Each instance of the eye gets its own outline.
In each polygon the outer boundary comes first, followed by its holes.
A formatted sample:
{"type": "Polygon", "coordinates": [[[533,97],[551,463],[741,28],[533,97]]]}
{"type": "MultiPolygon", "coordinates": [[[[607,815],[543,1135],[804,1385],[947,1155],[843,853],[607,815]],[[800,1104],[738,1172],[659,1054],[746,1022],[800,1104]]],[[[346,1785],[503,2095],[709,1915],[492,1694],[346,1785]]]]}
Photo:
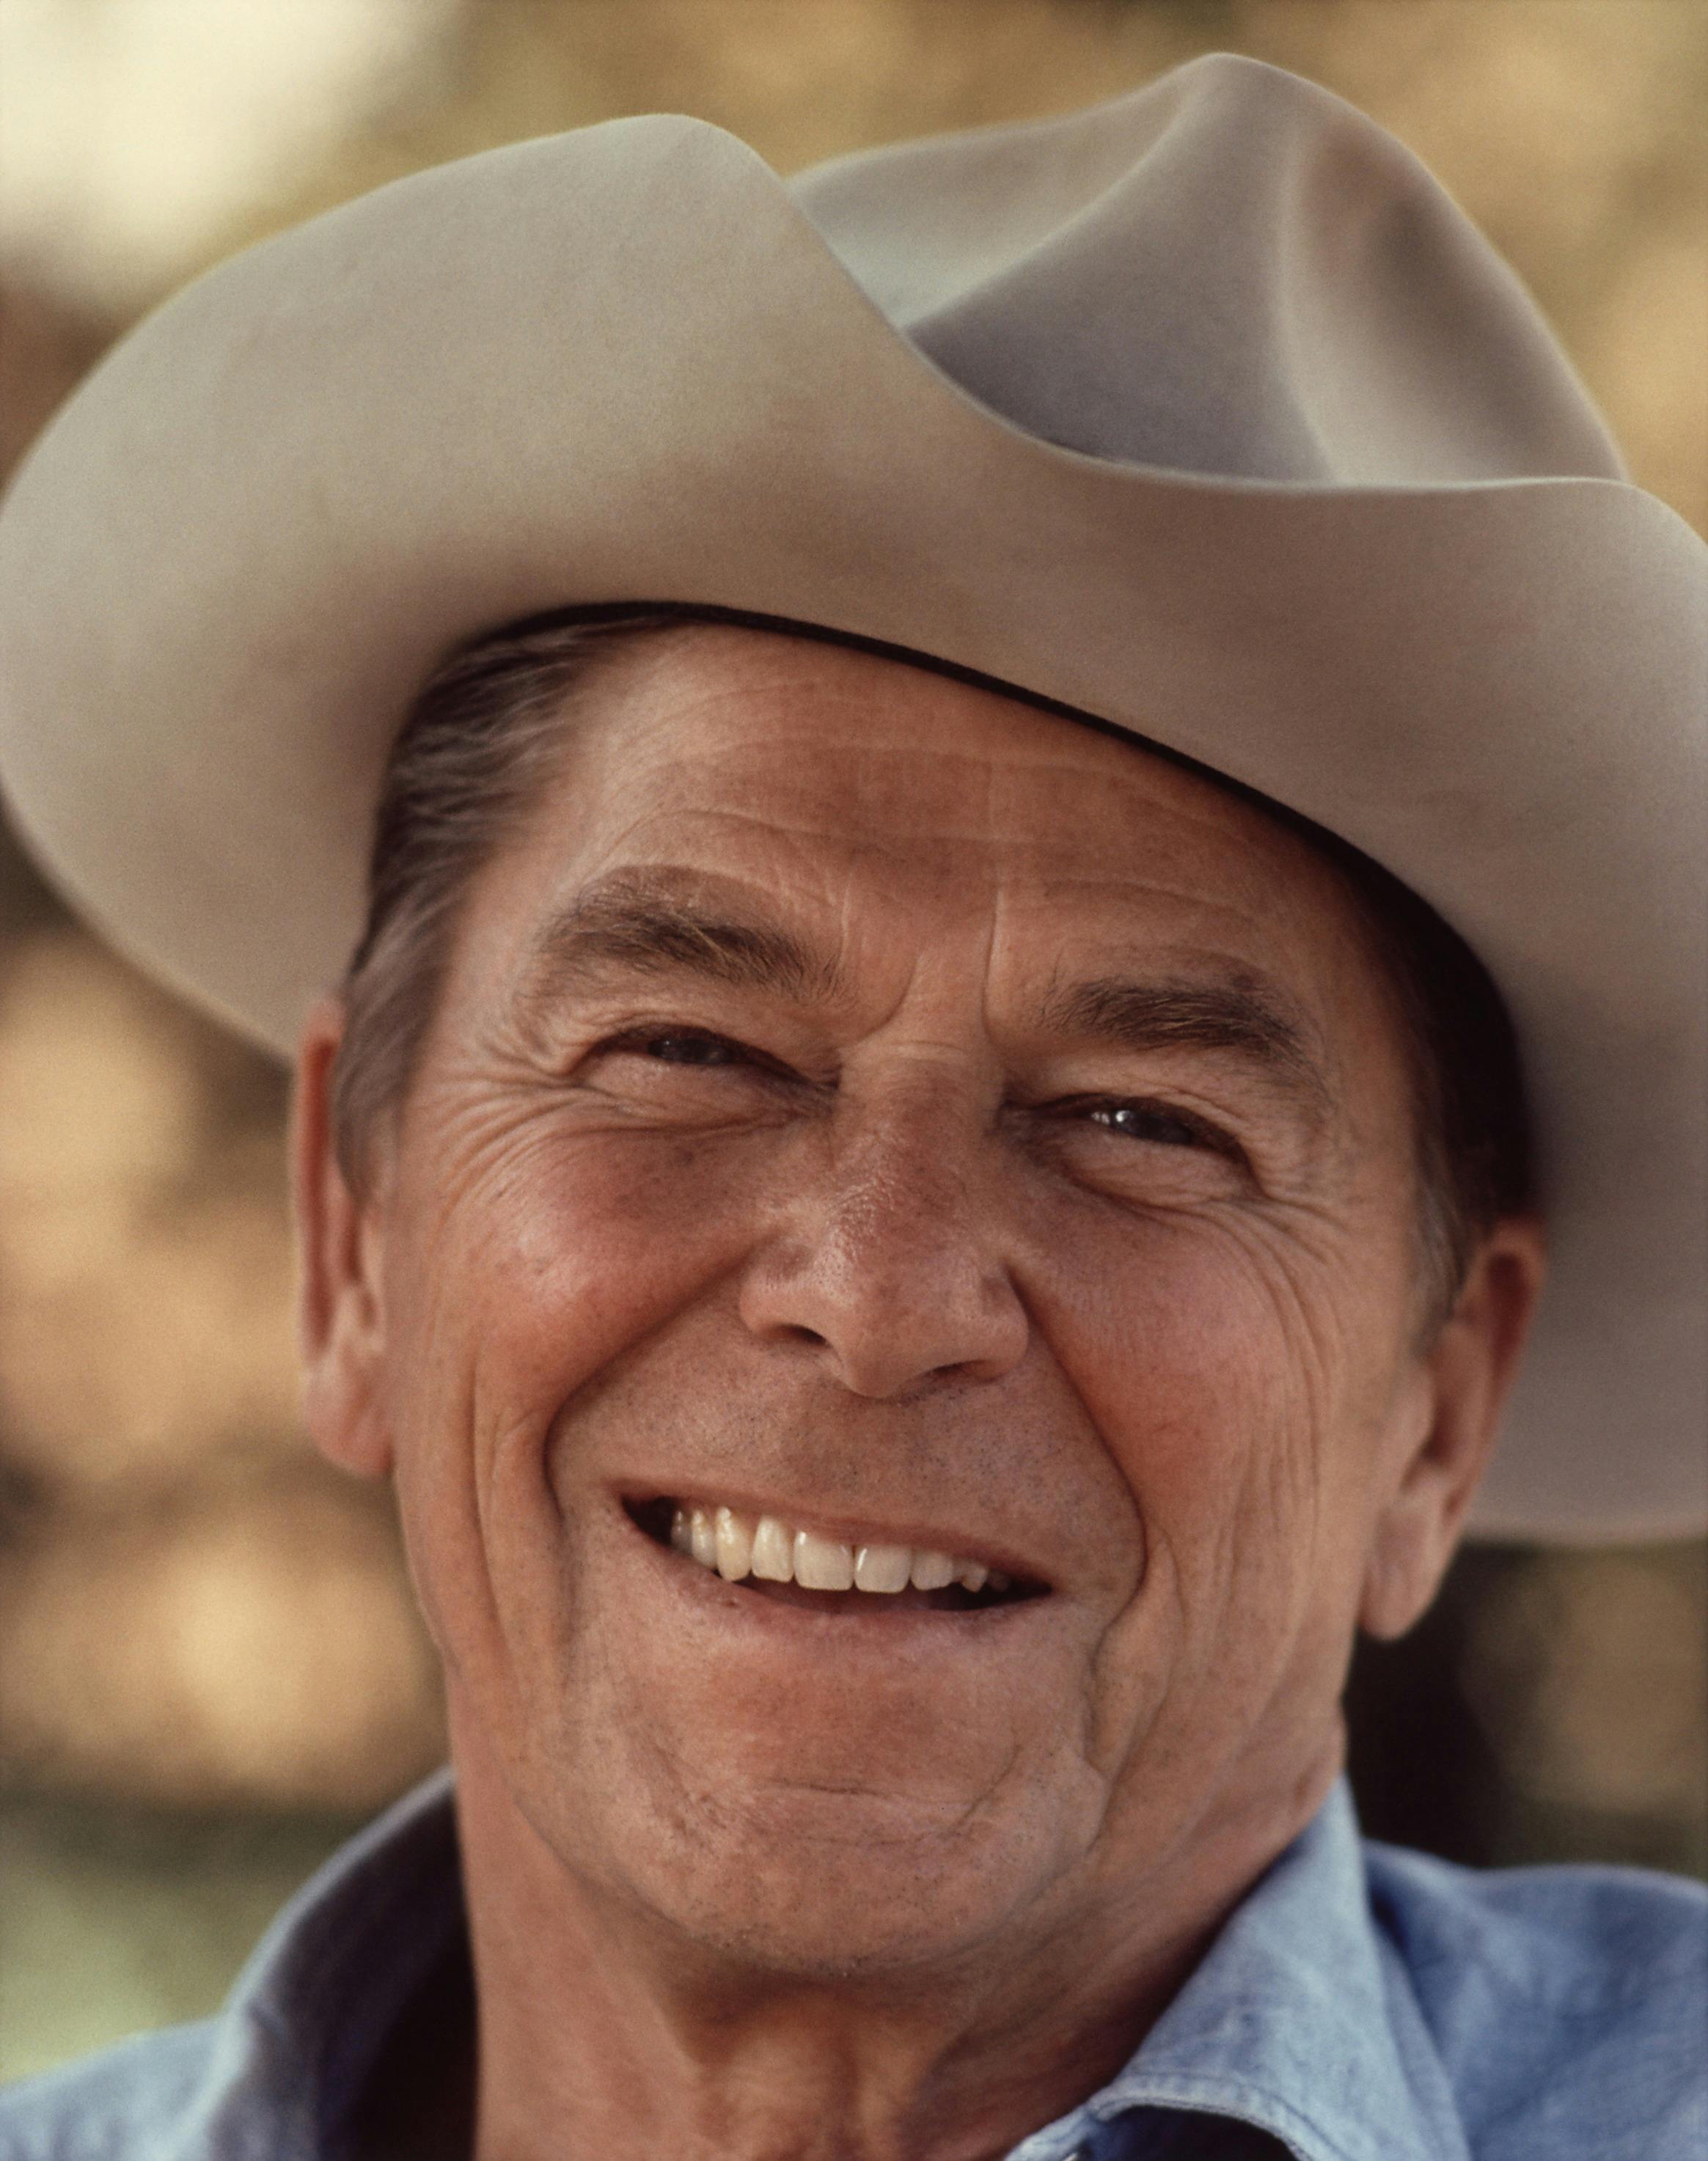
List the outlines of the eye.
{"type": "Polygon", "coordinates": [[[698,1067],[753,1063],[753,1054],[739,1044],[711,1033],[689,1029],[667,1029],[633,1035],[613,1045],[666,1064],[698,1067]]]}
{"type": "Polygon", "coordinates": [[[1159,1148],[1217,1159],[1249,1176],[1251,1162],[1240,1142],[1221,1127],[1171,1104],[1141,1099],[1081,1099],[1058,1106],[1058,1114],[1072,1122],[1089,1124],[1135,1144],[1135,1161],[1141,1148],[1159,1148]]]}
{"type": "Polygon", "coordinates": [[[686,1073],[721,1072],[768,1084],[795,1082],[799,1077],[789,1066],[752,1045],[704,1028],[659,1022],[631,1026],[598,1044],[594,1055],[636,1060],[643,1067],[667,1068],[686,1073]]]}
{"type": "Polygon", "coordinates": [[[1089,1106],[1086,1113],[1091,1122],[1133,1140],[1173,1147],[1200,1147],[1213,1144],[1213,1138],[1200,1125],[1162,1107],[1142,1102],[1112,1102],[1089,1106]]]}

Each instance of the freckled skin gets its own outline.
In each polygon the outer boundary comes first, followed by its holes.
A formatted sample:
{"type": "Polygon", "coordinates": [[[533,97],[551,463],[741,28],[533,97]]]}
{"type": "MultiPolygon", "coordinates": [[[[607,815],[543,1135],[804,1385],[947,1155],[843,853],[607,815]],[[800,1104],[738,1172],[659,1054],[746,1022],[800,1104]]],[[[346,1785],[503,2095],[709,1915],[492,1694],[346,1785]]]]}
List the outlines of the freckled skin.
{"type": "Polygon", "coordinates": [[[893,662],[747,631],[673,632],[605,664],[567,732],[563,770],[528,825],[477,878],[418,1077],[359,1205],[331,1168],[323,1106],[336,1011],[320,1015],[305,1046],[299,1149],[312,1422],[330,1453],[398,1480],[414,1576],[446,1663],[482,1997],[482,2154],[560,2154],[565,2122],[591,2153],[971,2154],[998,2151],[1086,2093],[1127,2056],[1222,1914],[1315,1808],[1341,1762],[1338,1695],[1355,1627],[1403,1628],[1429,1598],[1464,1515],[1540,1275],[1534,1227],[1501,1226],[1441,1336],[1419,1343],[1413,1148],[1404,1059],[1385,990],[1336,876],[1290,833],[1210,784],[1078,726],[893,662]],[[937,1527],[1050,1585],[1049,1598],[945,1631],[739,1630],[729,1614],[752,1596],[700,1578],[679,1595],[619,1503],[633,1489],[792,1502],[805,1521],[937,1527]],[[529,940],[554,911],[616,872],[664,870],[835,963],[831,999],[631,966],[523,999],[529,940]],[[1314,1096],[1216,1050],[1086,1043],[1039,1019],[1051,985],[1119,967],[1129,977],[1262,979],[1291,1013],[1319,1082],[1314,1096]],[[1137,1135],[1107,1119],[1111,1102],[1144,1106],[1137,1135]]]}

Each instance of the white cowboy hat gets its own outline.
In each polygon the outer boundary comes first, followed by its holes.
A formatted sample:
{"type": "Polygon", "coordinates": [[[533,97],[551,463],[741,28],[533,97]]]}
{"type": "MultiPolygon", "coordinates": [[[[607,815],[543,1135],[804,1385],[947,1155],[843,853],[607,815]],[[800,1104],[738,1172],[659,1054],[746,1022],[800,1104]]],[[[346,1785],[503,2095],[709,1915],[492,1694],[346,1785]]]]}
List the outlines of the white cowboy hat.
{"type": "Polygon", "coordinates": [[[1407,151],[1326,92],[1256,63],[1218,56],[1086,114],[853,156],[785,184],[728,134],[686,118],[632,118],[490,154],[392,185],[224,264],[122,343],[45,433],[0,512],[0,768],[21,829],[75,903],[146,964],[283,1051],[310,996],[339,975],[361,923],[371,809],[387,747],[415,690],[450,646],[509,619],[574,603],[667,600],[750,611],[889,642],[1060,701],[1197,759],[1346,837],[1424,895],[1479,950],[1513,1008],[1537,1099],[1555,1261],[1539,1328],[1478,1519],[1484,1531],[1563,1536],[1658,1534],[1708,1521],[1705,1363],[1705,711],[1708,711],[1708,550],[1674,515],[1632,485],[1583,391],[1518,284],[1407,151]]]}

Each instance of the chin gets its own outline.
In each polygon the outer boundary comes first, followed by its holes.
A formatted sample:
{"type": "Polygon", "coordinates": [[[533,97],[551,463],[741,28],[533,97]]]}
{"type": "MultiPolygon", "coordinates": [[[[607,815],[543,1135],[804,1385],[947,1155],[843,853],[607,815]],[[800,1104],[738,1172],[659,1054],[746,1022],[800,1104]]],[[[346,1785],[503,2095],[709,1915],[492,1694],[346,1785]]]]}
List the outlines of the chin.
{"type": "Polygon", "coordinates": [[[677,1879],[679,1926],[752,1965],[800,1975],[903,1975],[909,1969],[940,1969],[974,1956],[1023,1914],[1047,1908],[1051,1886],[1071,1862],[1054,1814],[972,1797],[961,1804],[846,1788],[769,1787],[721,1820],[685,1880],[677,1879]]]}
{"type": "Polygon", "coordinates": [[[938,1969],[974,1954],[1016,1909],[1030,1906],[1047,1887],[1054,1853],[1030,1825],[893,1794],[844,1789],[773,1788],[730,1798],[648,1858],[630,1851],[630,1884],[670,1931],[703,1950],[752,1968],[805,1980],[904,1976],[909,1969],[938,1969]]]}
{"type": "Polygon", "coordinates": [[[798,1980],[893,1977],[919,1969],[939,1970],[972,1954],[997,1924],[982,1887],[960,1879],[963,1871],[941,1867],[924,1879],[904,1862],[863,1861],[851,1853],[827,1866],[821,1854],[807,1851],[793,1865],[789,1857],[773,1856],[765,1876],[733,1895],[725,1885],[674,1887],[671,1904],[659,1917],[694,1945],[753,1971],[798,1980]]]}

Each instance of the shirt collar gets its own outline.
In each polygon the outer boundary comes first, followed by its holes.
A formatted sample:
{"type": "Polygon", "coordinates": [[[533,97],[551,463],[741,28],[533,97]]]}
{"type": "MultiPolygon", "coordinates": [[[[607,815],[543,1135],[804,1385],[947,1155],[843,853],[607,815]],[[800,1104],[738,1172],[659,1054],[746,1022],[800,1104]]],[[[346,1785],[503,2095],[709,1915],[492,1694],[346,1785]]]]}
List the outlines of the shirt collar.
{"type": "Polygon", "coordinates": [[[399,2013],[466,1932],[450,1771],[426,1780],[332,1856],[282,1911],[247,1961],[219,2019],[216,2042],[185,2134],[169,2161],[315,2161],[343,2150],[342,2128],[399,2013]]]}
{"type": "MultiPolygon", "coordinates": [[[[1315,1819],[1236,1908],[1198,1968],[1122,2071],[1080,2112],[1086,2124],[1113,2125],[1124,2112],[1145,2106],[1222,2113],[1273,2132],[1305,2161],[1471,2161],[1458,2108],[1398,1953],[1374,1923],[1352,1797],[1342,1780],[1315,1819]]],[[[1034,2161],[1028,2141],[1014,2160],[1034,2161]]]]}

